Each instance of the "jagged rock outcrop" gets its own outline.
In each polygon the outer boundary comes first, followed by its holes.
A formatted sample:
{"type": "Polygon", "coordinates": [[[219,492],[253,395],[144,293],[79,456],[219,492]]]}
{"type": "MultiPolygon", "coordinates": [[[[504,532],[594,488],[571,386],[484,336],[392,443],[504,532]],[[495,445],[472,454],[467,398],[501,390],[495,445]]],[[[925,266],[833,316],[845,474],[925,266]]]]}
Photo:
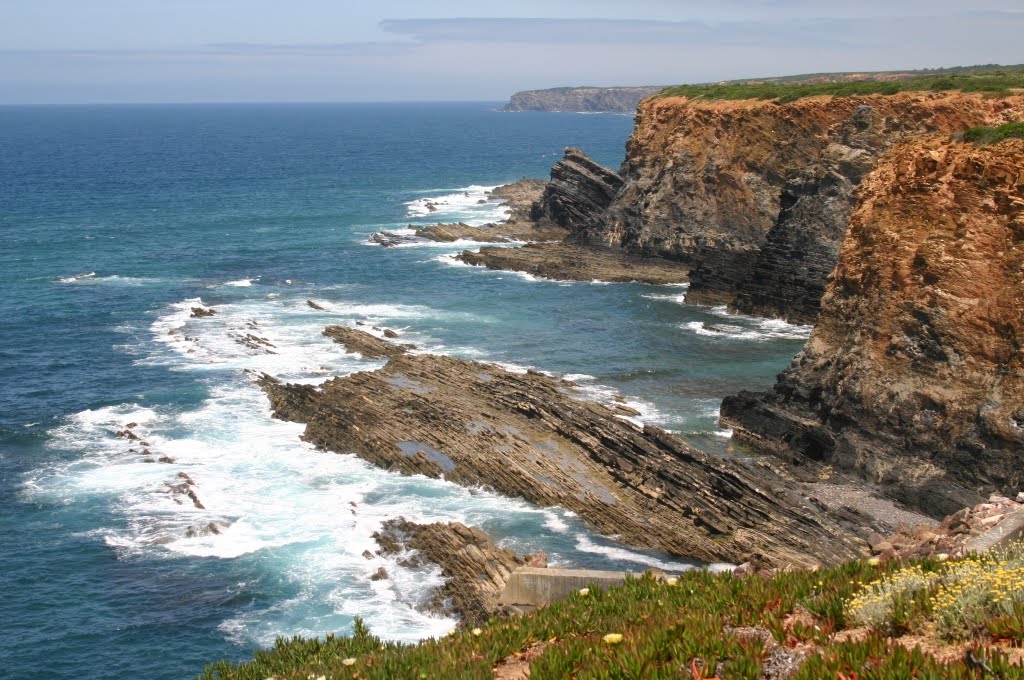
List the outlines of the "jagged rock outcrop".
{"type": "Polygon", "coordinates": [[[482,624],[495,615],[504,611],[498,600],[512,572],[526,563],[525,559],[497,545],[490,536],[478,528],[466,526],[458,522],[422,524],[411,522],[401,517],[384,522],[380,531],[373,536],[380,547],[376,554],[384,556],[396,556],[412,551],[412,555],[402,560],[405,567],[418,568],[426,563],[440,565],[445,584],[435,591],[430,602],[430,610],[448,616],[458,616],[463,626],[482,624]]]}
{"type": "Polygon", "coordinates": [[[631,113],[636,111],[638,102],[645,97],[658,93],[663,87],[562,87],[546,89],[515,92],[501,111],[513,112],[534,111],[565,112],[598,112],[631,113]]]}
{"type": "Polygon", "coordinates": [[[570,235],[585,240],[586,231],[597,228],[623,183],[622,178],[615,172],[595,162],[578,148],[570,147],[565,149],[563,159],[554,164],[550,173],[550,179],[538,201],[532,205],[530,218],[539,224],[554,224],[569,231],[570,235]]]}
{"type": "Polygon", "coordinates": [[[803,493],[803,488],[764,465],[749,465],[704,454],[656,427],[638,428],[602,405],[574,398],[572,384],[535,373],[517,374],[492,365],[430,354],[394,354],[383,369],[332,379],[318,386],[282,384],[266,376],[261,382],[278,417],[307,424],[303,438],[323,449],[354,454],[378,466],[407,474],[423,474],[470,486],[487,486],[507,496],[522,498],[543,507],[558,506],[570,509],[596,530],[637,546],[710,561],[743,562],[754,557],[772,565],[832,563],[861,554],[864,545],[851,534],[864,518],[846,512],[834,514],[803,493]]]}
{"type": "Polygon", "coordinates": [[[853,470],[894,496],[938,517],[977,503],[991,491],[1017,491],[1024,483],[1024,140],[1008,140],[984,149],[952,140],[946,134],[909,139],[888,153],[862,184],[834,276],[823,299],[821,316],[808,342],[769,393],[741,393],[722,402],[722,423],[735,431],[736,437],[757,447],[853,470]]]}
{"type": "Polygon", "coordinates": [[[827,275],[832,269],[858,181],[889,145],[917,134],[941,131],[950,133],[974,126],[996,124],[1024,117],[1024,97],[989,98],[979,94],[907,92],[889,96],[811,97],[784,104],[769,100],[709,101],[675,97],[651,98],[642,102],[620,174],[626,181],[596,230],[588,231],[588,238],[641,253],[676,259],[693,266],[688,301],[703,304],[727,304],[747,312],[807,322],[813,317],[827,275]]]}

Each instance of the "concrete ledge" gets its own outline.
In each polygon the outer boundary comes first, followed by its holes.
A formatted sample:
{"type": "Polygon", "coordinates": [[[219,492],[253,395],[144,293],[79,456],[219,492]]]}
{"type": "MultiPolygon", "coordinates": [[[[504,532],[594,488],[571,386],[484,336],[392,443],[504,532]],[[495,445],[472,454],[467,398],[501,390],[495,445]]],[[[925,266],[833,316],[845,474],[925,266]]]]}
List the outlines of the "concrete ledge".
{"type": "Polygon", "coordinates": [[[583,588],[593,585],[603,588],[623,584],[628,574],[638,579],[641,575],[636,573],[575,569],[521,567],[512,573],[499,599],[499,604],[514,606],[525,606],[534,607],[545,606],[553,602],[564,599],[583,588]]]}
{"type": "Polygon", "coordinates": [[[1014,541],[1024,539],[1024,507],[1005,516],[997,525],[985,532],[973,538],[964,545],[965,552],[974,552],[981,553],[991,550],[1005,547],[1014,541]]]}

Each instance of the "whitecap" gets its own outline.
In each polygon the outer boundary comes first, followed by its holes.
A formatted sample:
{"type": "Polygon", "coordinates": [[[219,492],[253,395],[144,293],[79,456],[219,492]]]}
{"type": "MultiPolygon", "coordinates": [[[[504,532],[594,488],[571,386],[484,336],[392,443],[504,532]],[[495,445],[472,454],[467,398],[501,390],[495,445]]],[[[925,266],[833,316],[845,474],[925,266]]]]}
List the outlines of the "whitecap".
{"type": "Polygon", "coordinates": [[[590,553],[603,555],[614,560],[630,562],[667,571],[684,571],[693,569],[695,565],[691,563],[665,561],[655,557],[632,551],[622,547],[595,544],[587,535],[578,534],[576,542],[576,546],[579,550],[590,553]]]}

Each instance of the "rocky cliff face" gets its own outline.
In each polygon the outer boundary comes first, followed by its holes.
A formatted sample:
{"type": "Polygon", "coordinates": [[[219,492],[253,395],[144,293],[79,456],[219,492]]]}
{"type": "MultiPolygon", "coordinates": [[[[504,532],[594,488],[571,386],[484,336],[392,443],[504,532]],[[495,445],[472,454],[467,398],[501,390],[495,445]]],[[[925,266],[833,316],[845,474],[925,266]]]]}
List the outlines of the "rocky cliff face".
{"type": "Polygon", "coordinates": [[[548,89],[521,91],[512,95],[509,102],[502,110],[512,112],[535,111],[564,112],[600,112],[633,113],[641,99],[658,93],[663,87],[614,87],[608,88],[586,87],[564,87],[548,89]]]}
{"type": "Polygon", "coordinates": [[[979,502],[981,492],[1018,490],[1024,483],[1024,140],[1008,140],[984,149],[952,140],[945,134],[907,140],[888,153],[862,184],[834,276],[823,299],[821,316],[811,338],[772,391],[760,394],[744,393],[723,401],[722,420],[741,439],[762,448],[855,470],[892,494],[936,516],[979,502]]]}
{"type": "Polygon", "coordinates": [[[955,93],[909,93],[836,98],[827,96],[807,98],[783,105],[770,101],[701,101],[678,97],[654,98],[642,102],[620,174],[626,181],[598,227],[587,232],[588,239],[682,261],[692,266],[689,301],[703,304],[726,304],[744,312],[808,322],[815,318],[827,275],[835,266],[838,250],[859,181],[889,146],[912,135],[933,132],[952,132],[974,126],[995,124],[1024,117],[1024,97],[995,98],[955,93]]]}
{"type": "Polygon", "coordinates": [[[623,182],[617,173],[595,162],[578,148],[570,147],[565,149],[563,158],[552,166],[549,180],[538,201],[532,205],[530,216],[540,226],[554,225],[568,230],[572,233],[581,235],[598,227],[606,210],[612,203],[623,182]]]}

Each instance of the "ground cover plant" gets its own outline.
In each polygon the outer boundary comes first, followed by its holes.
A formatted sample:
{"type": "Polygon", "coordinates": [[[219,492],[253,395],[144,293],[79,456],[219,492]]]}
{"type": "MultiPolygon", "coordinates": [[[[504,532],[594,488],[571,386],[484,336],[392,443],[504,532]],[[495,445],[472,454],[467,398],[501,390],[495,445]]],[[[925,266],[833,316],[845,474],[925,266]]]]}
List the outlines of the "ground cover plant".
{"type": "Polygon", "coordinates": [[[742,576],[696,570],[671,579],[639,578],[605,592],[593,587],[527,617],[491,621],[487,626],[413,644],[384,643],[357,621],[353,635],[322,640],[284,639],[244,664],[216,663],[205,669],[204,679],[435,678],[495,678],[497,668],[529,662],[530,680],[564,678],[683,678],[756,680],[774,668],[799,666],[793,679],[845,678],[849,680],[1024,678],[1024,553],[1019,549],[996,557],[949,561],[928,559],[912,563],[856,561],[831,569],[742,576]],[[930,640],[954,658],[941,658],[894,637],[907,634],[930,640]]]}
{"type": "Polygon", "coordinates": [[[887,95],[913,91],[948,91],[977,92],[997,96],[1004,96],[1020,92],[1024,86],[1024,69],[1012,68],[1004,70],[969,71],[936,75],[926,75],[900,80],[858,80],[842,82],[808,83],[783,82],[774,80],[756,81],[739,81],[711,84],[682,85],[665,89],[658,96],[685,96],[693,98],[734,100],[745,99],[778,100],[781,104],[806,97],[820,95],[846,96],[880,94],[887,95]]]}
{"type": "Polygon", "coordinates": [[[964,141],[980,144],[994,144],[1005,139],[1016,138],[1024,138],[1024,122],[1012,122],[995,127],[982,127],[970,128],[964,132],[964,141]]]}

